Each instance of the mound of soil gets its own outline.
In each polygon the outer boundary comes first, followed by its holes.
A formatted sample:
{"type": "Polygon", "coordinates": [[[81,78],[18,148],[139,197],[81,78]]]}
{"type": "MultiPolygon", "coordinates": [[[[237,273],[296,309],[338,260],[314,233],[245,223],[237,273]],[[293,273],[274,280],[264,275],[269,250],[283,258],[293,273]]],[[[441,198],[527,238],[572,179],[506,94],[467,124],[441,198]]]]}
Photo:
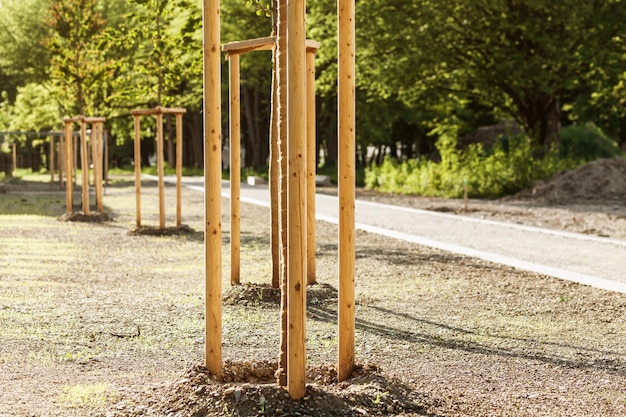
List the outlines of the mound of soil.
{"type": "Polygon", "coordinates": [[[194,229],[186,225],[182,224],[181,226],[175,227],[170,227],[160,228],[152,226],[139,226],[131,229],[128,233],[130,235],[159,236],[170,236],[189,235],[193,235],[197,232],[194,229]]]}
{"type": "MultiPolygon", "coordinates": [[[[243,284],[234,285],[227,289],[223,295],[223,303],[229,305],[258,305],[279,306],[281,299],[281,293],[279,288],[273,288],[268,285],[253,283],[241,283],[243,284]]],[[[313,306],[323,304],[337,304],[338,292],[332,285],[321,283],[317,283],[307,287],[307,306],[313,306]]]]}
{"type": "Polygon", "coordinates": [[[541,181],[536,183],[532,188],[518,193],[514,198],[521,199],[530,199],[548,203],[558,204],[603,201],[609,201],[626,200],[626,159],[621,157],[615,157],[610,159],[602,159],[590,162],[571,171],[562,172],[546,182],[541,181]]]}
{"type": "Polygon", "coordinates": [[[106,222],[111,220],[110,216],[105,212],[93,212],[86,214],[83,212],[74,212],[70,213],[65,213],[59,217],[59,221],[81,222],[94,223],[99,223],[106,222]]]}
{"type": "Polygon", "coordinates": [[[337,382],[335,367],[323,366],[311,369],[307,373],[307,378],[313,382],[307,385],[305,397],[300,400],[292,400],[285,388],[279,387],[272,378],[278,365],[269,361],[251,361],[237,362],[225,361],[224,366],[224,379],[218,382],[203,365],[194,366],[173,383],[152,388],[148,396],[140,399],[140,404],[128,400],[117,404],[106,413],[106,417],[159,415],[168,416],[253,416],[257,415],[280,416],[313,416],[317,417],[383,415],[409,413],[424,414],[423,399],[406,385],[398,380],[386,377],[376,366],[358,366],[349,381],[337,382]]]}

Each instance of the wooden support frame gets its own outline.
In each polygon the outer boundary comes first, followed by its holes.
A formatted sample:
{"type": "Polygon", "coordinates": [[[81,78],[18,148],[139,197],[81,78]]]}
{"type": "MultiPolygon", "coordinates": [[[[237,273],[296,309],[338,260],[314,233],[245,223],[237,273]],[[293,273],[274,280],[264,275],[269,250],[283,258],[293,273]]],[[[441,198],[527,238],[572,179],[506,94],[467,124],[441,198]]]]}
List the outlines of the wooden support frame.
{"type": "Polygon", "coordinates": [[[180,227],[182,218],[182,199],[181,195],[182,169],[182,116],[187,110],[183,108],[169,108],[158,106],[151,109],[135,109],[130,112],[134,119],[134,145],[135,177],[136,203],[136,226],[141,227],[141,147],[140,143],[141,137],[140,133],[141,129],[140,117],[145,116],[156,116],[157,142],[157,164],[159,199],[159,229],[165,229],[165,223],[164,171],[164,151],[163,118],[163,114],[172,114],[176,116],[176,138],[177,160],[176,175],[177,179],[176,184],[176,227],[180,227]]]}
{"type": "Polygon", "coordinates": [[[80,124],[81,157],[82,187],[81,193],[83,214],[90,215],[89,198],[89,167],[90,163],[87,144],[87,125],[90,123],[93,129],[92,136],[92,161],[94,165],[94,187],[96,195],[97,211],[103,212],[102,191],[102,161],[101,142],[102,126],[106,119],[102,117],[86,117],[82,115],[73,118],[65,117],[63,121],[65,128],[65,157],[66,179],[66,202],[67,206],[66,210],[68,214],[73,212],[72,203],[72,169],[76,175],[76,150],[75,141],[73,144],[73,124],[80,124]]]}
{"type": "MultiPolygon", "coordinates": [[[[230,221],[231,237],[230,241],[231,271],[231,284],[240,284],[240,226],[241,222],[240,207],[240,177],[241,165],[240,154],[241,128],[240,105],[240,55],[249,52],[263,50],[272,50],[276,45],[276,36],[233,42],[223,45],[222,50],[226,52],[229,60],[229,128],[231,216],[230,221]]],[[[315,54],[320,46],[319,42],[312,40],[306,40],[306,86],[307,107],[306,137],[307,161],[307,179],[306,183],[307,193],[307,284],[312,284],[316,281],[315,270],[315,156],[316,141],[315,120],[315,54]]]]}
{"type": "MultiPolygon", "coordinates": [[[[289,204],[288,227],[289,231],[288,288],[288,391],[292,399],[301,399],[305,393],[305,290],[307,246],[307,199],[306,192],[307,170],[307,150],[304,139],[307,119],[305,84],[306,75],[305,0],[296,0],[287,3],[288,75],[288,146],[289,204]]],[[[355,145],[355,0],[337,0],[339,29],[338,76],[339,91],[338,110],[340,147],[339,178],[340,229],[339,236],[339,350],[338,379],[345,380],[352,373],[354,366],[354,270],[355,248],[354,235],[355,145]]],[[[220,191],[221,146],[220,95],[220,59],[218,46],[220,41],[220,0],[203,0],[203,11],[205,186],[205,229],[206,333],[206,367],[215,375],[221,378],[221,226],[219,219],[221,214],[220,191]]],[[[238,44],[241,51],[267,48],[267,38],[238,44]]]]}

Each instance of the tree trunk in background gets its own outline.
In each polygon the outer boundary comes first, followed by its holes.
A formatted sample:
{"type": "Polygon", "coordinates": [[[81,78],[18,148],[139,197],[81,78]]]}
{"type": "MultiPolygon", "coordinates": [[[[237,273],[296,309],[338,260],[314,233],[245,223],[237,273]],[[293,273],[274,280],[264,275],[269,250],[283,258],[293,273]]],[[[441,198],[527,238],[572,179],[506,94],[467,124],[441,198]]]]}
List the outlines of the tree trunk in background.
{"type": "Polygon", "coordinates": [[[540,152],[547,152],[554,145],[558,146],[560,139],[560,102],[558,98],[544,93],[538,93],[524,98],[516,104],[517,109],[520,116],[518,121],[540,152]]]}
{"type": "Polygon", "coordinates": [[[245,165],[260,170],[266,167],[269,150],[267,136],[268,126],[266,117],[259,117],[260,114],[264,114],[262,105],[264,97],[261,91],[257,88],[251,88],[247,86],[242,86],[242,102],[244,106],[245,130],[244,141],[246,144],[246,161],[245,165]]]}
{"type": "Polygon", "coordinates": [[[183,146],[184,152],[188,152],[189,158],[186,163],[186,165],[190,165],[196,168],[200,168],[204,167],[204,157],[202,127],[203,121],[201,112],[193,111],[195,112],[187,112],[184,119],[184,124],[188,126],[188,133],[189,133],[187,142],[185,143],[191,146],[183,146]]]}
{"type": "Polygon", "coordinates": [[[337,96],[327,97],[327,106],[321,105],[323,110],[318,116],[318,122],[322,127],[320,129],[322,133],[325,144],[326,152],[326,158],[325,163],[327,164],[336,166],[338,158],[338,136],[337,113],[337,108],[336,104],[337,100],[337,96]]]}

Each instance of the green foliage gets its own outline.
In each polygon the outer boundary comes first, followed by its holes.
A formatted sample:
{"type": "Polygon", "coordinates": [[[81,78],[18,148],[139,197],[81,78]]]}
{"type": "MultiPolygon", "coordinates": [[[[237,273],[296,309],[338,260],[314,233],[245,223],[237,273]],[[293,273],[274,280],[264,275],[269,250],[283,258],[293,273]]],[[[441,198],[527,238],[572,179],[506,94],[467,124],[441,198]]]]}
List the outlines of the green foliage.
{"type": "Polygon", "coordinates": [[[609,158],[620,154],[620,150],[616,143],[606,136],[603,131],[594,124],[589,122],[589,123],[571,125],[562,129],[560,138],[561,142],[561,149],[560,151],[561,157],[579,160],[588,162],[600,158],[609,158]]]}
{"type": "Polygon", "coordinates": [[[408,2],[400,0],[371,0],[357,11],[359,84],[368,86],[369,92],[385,98],[397,93],[402,100],[420,107],[428,106],[440,110],[439,120],[455,115],[469,103],[477,103],[513,117],[537,143],[550,143],[555,137],[559,109],[568,107],[572,113],[581,112],[578,106],[590,100],[575,100],[582,93],[587,99],[598,91],[607,96],[603,103],[615,101],[611,90],[623,72],[626,57],[624,51],[626,8],[623,1],[605,0],[590,2],[571,0],[526,0],[516,1],[452,0],[444,2],[408,2]]]}
{"type": "Polygon", "coordinates": [[[0,91],[8,91],[11,102],[15,99],[16,88],[29,83],[41,83],[46,81],[49,75],[49,64],[50,55],[43,43],[44,39],[48,36],[48,30],[44,22],[48,9],[48,0],[1,0],[0,5],[0,91]]]}
{"type": "Polygon", "coordinates": [[[38,84],[29,84],[18,89],[16,100],[14,104],[10,109],[10,119],[8,129],[12,131],[48,131],[60,127],[60,117],[58,109],[49,91],[45,86],[38,84]]]}
{"type": "Polygon", "coordinates": [[[429,196],[458,198],[464,196],[464,185],[467,184],[469,196],[479,198],[494,198],[515,193],[531,186],[536,180],[548,178],[561,170],[574,167],[577,161],[569,159],[560,159],[556,151],[550,151],[541,158],[537,158],[528,137],[524,135],[507,138],[497,143],[491,152],[487,153],[479,143],[462,150],[458,149],[455,135],[443,134],[436,143],[441,157],[441,162],[436,162],[425,159],[413,159],[401,164],[388,157],[381,166],[370,166],[365,173],[365,187],[388,192],[429,196]]]}

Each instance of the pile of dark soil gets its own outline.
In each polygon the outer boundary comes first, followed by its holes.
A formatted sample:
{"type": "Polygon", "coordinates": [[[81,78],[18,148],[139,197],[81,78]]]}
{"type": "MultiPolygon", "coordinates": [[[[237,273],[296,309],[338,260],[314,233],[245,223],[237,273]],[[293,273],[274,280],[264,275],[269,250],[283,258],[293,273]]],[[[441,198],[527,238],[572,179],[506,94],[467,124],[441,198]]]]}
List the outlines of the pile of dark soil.
{"type": "Polygon", "coordinates": [[[516,195],[516,199],[530,199],[543,202],[558,204],[588,202],[612,200],[613,201],[626,200],[626,159],[621,157],[615,157],[610,159],[602,159],[590,162],[571,171],[562,172],[546,182],[542,181],[536,183],[531,189],[525,190],[516,195]]]}
{"type": "Polygon", "coordinates": [[[70,213],[65,213],[59,217],[59,221],[81,222],[94,223],[99,223],[106,222],[112,220],[109,215],[105,212],[93,212],[86,214],[83,212],[74,212],[70,213]]]}
{"type": "Polygon", "coordinates": [[[161,228],[152,226],[140,226],[132,229],[127,233],[130,235],[161,236],[172,236],[189,235],[193,235],[197,232],[192,228],[184,224],[180,226],[168,227],[161,228]]]}
{"type": "Polygon", "coordinates": [[[168,416],[250,416],[258,415],[277,416],[309,416],[314,417],[383,415],[411,413],[424,414],[423,398],[397,379],[386,377],[376,366],[358,366],[351,379],[337,383],[335,367],[323,366],[307,370],[307,379],[313,383],[307,384],[305,396],[300,400],[292,400],[284,387],[279,387],[272,377],[278,365],[269,361],[250,361],[238,362],[226,361],[223,368],[224,376],[223,381],[218,381],[202,366],[194,366],[173,383],[153,388],[148,395],[141,398],[141,405],[122,402],[106,413],[107,417],[123,416],[127,417],[159,415],[168,416]]]}

